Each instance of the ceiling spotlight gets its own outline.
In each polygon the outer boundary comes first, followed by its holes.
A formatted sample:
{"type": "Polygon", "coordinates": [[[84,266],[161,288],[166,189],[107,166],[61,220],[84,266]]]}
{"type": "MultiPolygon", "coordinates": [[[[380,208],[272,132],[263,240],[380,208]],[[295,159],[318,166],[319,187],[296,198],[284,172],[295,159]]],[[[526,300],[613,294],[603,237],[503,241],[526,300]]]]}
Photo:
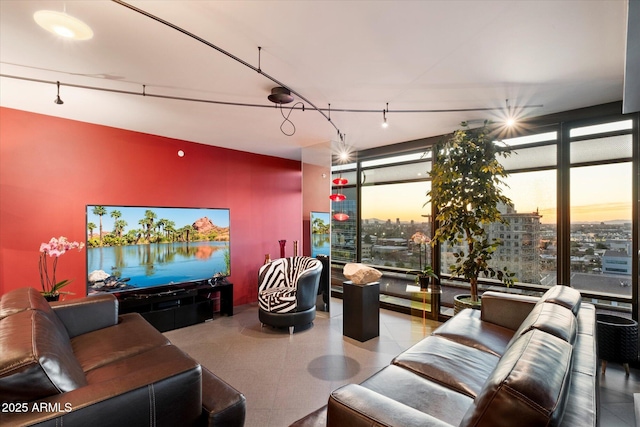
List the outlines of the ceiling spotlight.
{"type": "Polygon", "coordinates": [[[512,112],[512,109],[509,103],[508,99],[505,100],[506,106],[506,116],[505,125],[508,127],[512,127],[516,124],[516,120],[512,112]]]}
{"type": "Polygon", "coordinates": [[[349,161],[350,159],[350,155],[348,151],[344,150],[339,153],[339,160],[343,163],[345,163],[349,161]]]}
{"type": "Polygon", "coordinates": [[[57,81],[57,95],[55,101],[54,99],[54,103],[60,105],[64,104],[65,103],[61,100],[59,92],[60,90],[60,83],[61,82],[57,81]]]}
{"type": "Polygon", "coordinates": [[[346,141],[346,134],[339,134],[339,139],[340,137],[339,145],[336,150],[334,155],[337,163],[343,164],[347,163],[352,160],[351,151],[350,147],[347,146],[346,141]]]}
{"type": "Polygon", "coordinates": [[[292,102],[294,99],[289,89],[282,87],[275,87],[271,89],[271,94],[267,96],[269,100],[277,104],[286,104],[292,102]]]}
{"type": "Polygon", "coordinates": [[[382,127],[386,129],[389,126],[387,122],[386,113],[388,110],[388,102],[386,105],[386,109],[383,110],[383,120],[382,127]]]}
{"type": "Polygon", "coordinates": [[[93,38],[93,31],[89,26],[80,20],[63,12],[44,10],[36,11],[33,16],[36,23],[47,31],[65,38],[76,40],[87,40],[93,38]]]}

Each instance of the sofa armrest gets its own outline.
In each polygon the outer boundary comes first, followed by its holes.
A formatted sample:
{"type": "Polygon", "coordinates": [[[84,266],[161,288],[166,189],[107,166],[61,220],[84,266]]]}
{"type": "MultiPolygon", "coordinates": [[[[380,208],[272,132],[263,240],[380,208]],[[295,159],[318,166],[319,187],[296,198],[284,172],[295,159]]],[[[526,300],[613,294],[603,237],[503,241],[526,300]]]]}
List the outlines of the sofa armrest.
{"type": "Polygon", "coordinates": [[[37,425],[41,427],[76,426],[89,426],[97,423],[102,426],[112,426],[157,425],[173,425],[196,426],[201,414],[201,366],[174,346],[163,346],[155,352],[151,351],[138,355],[135,364],[123,369],[128,363],[116,363],[108,369],[109,373],[98,374],[95,382],[68,392],[54,395],[26,403],[11,413],[0,413],[0,426],[18,426],[37,425]],[[104,375],[111,377],[103,380],[104,375]]]}
{"type": "Polygon", "coordinates": [[[70,338],[92,331],[115,325],[118,323],[118,300],[114,295],[108,294],[93,296],[70,301],[54,302],[50,304],[55,313],[67,329],[70,338]]]}
{"type": "Polygon", "coordinates": [[[535,305],[540,299],[536,297],[510,294],[499,292],[488,291],[482,294],[481,320],[488,322],[516,331],[524,320],[529,314],[535,305]]]}
{"type": "Polygon", "coordinates": [[[353,427],[386,426],[411,427],[452,427],[451,425],[425,413],[357,384],[349,384],[333,392],[330,396],[327,411],[327,427],[346,426],[353,427]]]}
{"type": "Polygon", "coordinates": [[[230,427],[235,426],[240,427],[244,426],[246,413],[246,400],[244,395],[216,376],[202,365],[202,413],[200,426],[226,426],[230,427]]]}

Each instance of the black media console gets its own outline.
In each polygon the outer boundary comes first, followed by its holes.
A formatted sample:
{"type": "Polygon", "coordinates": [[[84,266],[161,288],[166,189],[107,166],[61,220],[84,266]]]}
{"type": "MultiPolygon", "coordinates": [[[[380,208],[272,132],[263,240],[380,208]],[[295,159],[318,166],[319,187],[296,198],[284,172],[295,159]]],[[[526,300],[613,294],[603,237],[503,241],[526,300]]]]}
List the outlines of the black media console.
{"type": "Polygon", "coordinates": [[[141,290],[133,290],[115,294],[119,301],[119,314],[135,312],[139,313],[157,329],[163,332],[204,322],[213,318],[218,315],[233,316],[233,284],[223,280],[210,285],[208,281],[200,281],[141,290]]]}

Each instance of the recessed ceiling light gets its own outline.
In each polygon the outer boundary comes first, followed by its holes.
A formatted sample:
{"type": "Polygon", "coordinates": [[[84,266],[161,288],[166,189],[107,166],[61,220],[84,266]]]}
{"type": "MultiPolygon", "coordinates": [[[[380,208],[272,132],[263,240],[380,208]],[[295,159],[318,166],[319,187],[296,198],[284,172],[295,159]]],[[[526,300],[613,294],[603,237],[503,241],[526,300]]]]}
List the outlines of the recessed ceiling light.
{"type": "Polygon", "coordinates": [[[62,12],[43,10],[41,10],[34,13],[34,19],[37,24],[46,30],[54,34],[67,38],[77,40],[87,40],[93,38],[93,31],[88,25],[76,18],[62,12]]]}

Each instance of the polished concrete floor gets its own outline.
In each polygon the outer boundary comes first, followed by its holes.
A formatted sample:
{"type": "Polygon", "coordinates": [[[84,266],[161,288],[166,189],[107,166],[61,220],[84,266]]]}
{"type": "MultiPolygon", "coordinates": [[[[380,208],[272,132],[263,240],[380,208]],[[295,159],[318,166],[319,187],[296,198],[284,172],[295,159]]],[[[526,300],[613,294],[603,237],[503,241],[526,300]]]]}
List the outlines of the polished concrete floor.
{"type": "MultiPolygon", "coordinates": [[[[360,382],[388,364],[398,354],[431,333],[439,324],[421,318],[384,310],[380,311],[380,336],[362,343],[342,335],[342,300],[331,299],[331,313],[319,313],[312,328],[289,335],[287,330],[280,330],[261,326],[257,314],[257,305],[253,304],[235,307],[234,317],[221,317],[209,322],[165,333],[169,339],[217,375],[242,392],[247,398],[247,427],[284,427],[325,404],[331,391],[344,384],[360,382]]],[[[640,372],[634,368],[627,379],[622,367],[615,364],[609,364],[605,375],[601,377],[601,405],[600,418],[602,427],[636,427],[632,395],[640,392],[640,372]]]]}

